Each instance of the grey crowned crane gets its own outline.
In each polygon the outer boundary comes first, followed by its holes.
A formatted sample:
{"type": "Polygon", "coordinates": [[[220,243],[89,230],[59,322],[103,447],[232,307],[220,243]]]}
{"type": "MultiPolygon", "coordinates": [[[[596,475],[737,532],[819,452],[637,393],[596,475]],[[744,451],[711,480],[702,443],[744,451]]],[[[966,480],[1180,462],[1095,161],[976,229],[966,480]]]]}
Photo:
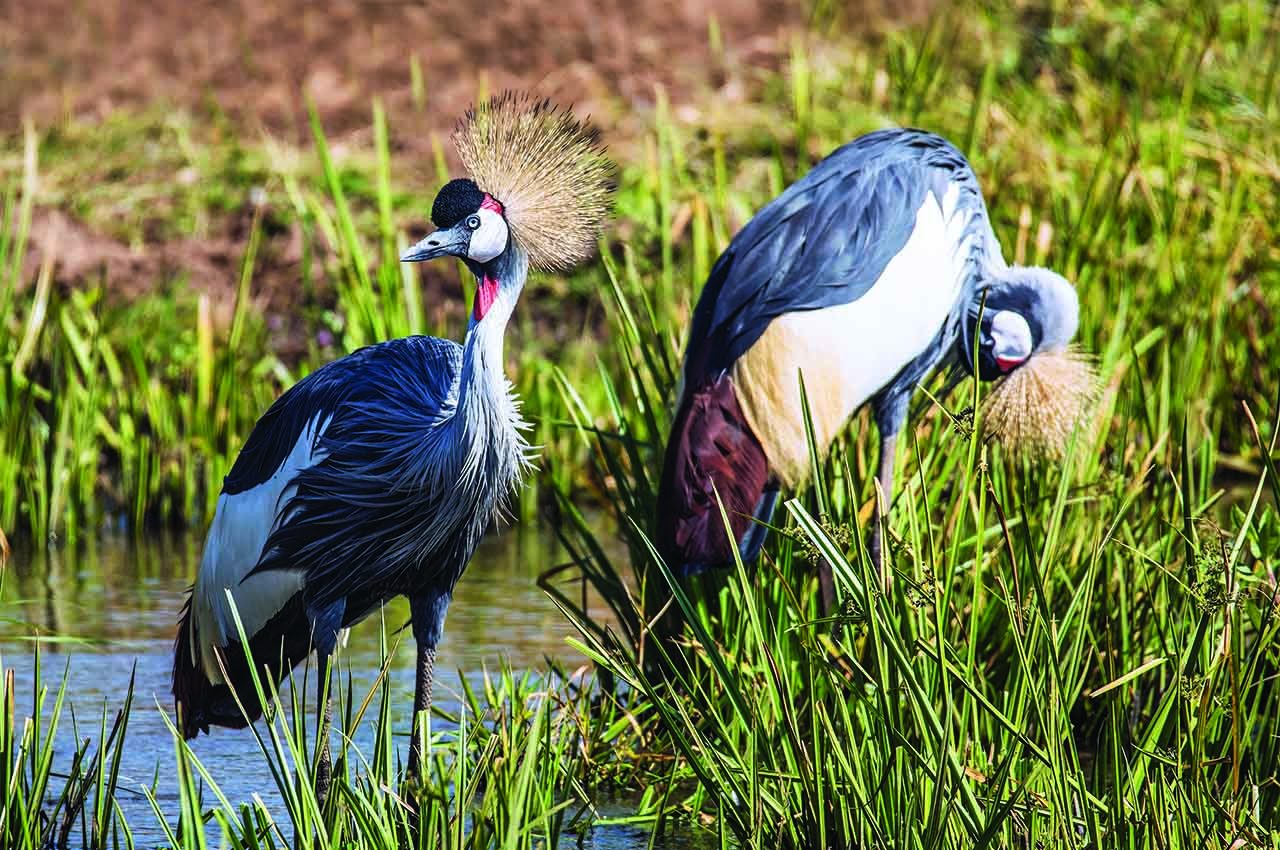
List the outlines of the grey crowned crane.
{"type": "MultiPolygon", "coordinates": [[[[470,177],[445,184],[430,210],[436,230],[403,254],[403,263],[455,256],[464,262],[478,282],[464,343],[416,335],[373,345],[318,369],[283,394],[258,421],[225,479],[194,586],[183,612],[174,654],[173,691],[182,731],[188,739],[213,726],[242,727],[261,713],[234,618],[238,614],[255,662],[275,682],[313,651],[319,656],[323,693],[339,634],[396,596],[408,596],[418,657],[409,771],[417,770],[421,729],[430,706],[434,662],[452,593],[482,535],[531,464],[518,402],[503,372],[503,333],[532,267],[565,270],[591,255],[610,211],[612,166],[593,132],[551,103],[507,93],[466,113],[452,140],[470,177]]],[[[319,724],[323,741],[316,785],[323,796],[329,781],[328,728],[331,707],[325,699],[319,724]]]]}
{"type": "MultiPolygon", "coordinates": [[[[685,576],[732,562],[734,547],[747,563],[758,555],[780,488],[794,489],[804,483],[811,465],[802,407],[801,376],[819,451],[825,452],[856,410],[869,403],[880,435],[878,516],[892,497],[896,437],[905,422],[914,387],[940,363],[972,364],[975,343],[980,377],[988,380],[1012,374],[1044,352],[1063,352],[1077,330],[1078,306],[1074,287],[1047,269],[1006,265],[991,226],[977,178],[962,154],[942,137],[917,130],[891,129],[869,133],[838,149],[761,210],[738,233],[714,265],[694,310],[658,497],[655,544],[671,569],[685,576]],[[733,537],[726,535],[717,496],[728,515],[733,537]]],[[[1069,409],[1048,424],[1032,412],[1020,420],[1023,432],[1071,428],[1069,409]]],[[[1039,390],[1084,398],[1040,371],[1039,390]]],[[[868,543],[874,563],[881,568],[878,521],[868,543]]],[[[830,603],[830,574],[824,575],[823,594],[830,603]]],[[[1064,354],[1065,361],[1088,371],[1083,362],[1064,354]]],[[[1021,403],[1032,403],[1034,394],[1022,392],[1021,403]]],[[[1002,412],[1017,416],[1017,402],[1002,412]]]]}

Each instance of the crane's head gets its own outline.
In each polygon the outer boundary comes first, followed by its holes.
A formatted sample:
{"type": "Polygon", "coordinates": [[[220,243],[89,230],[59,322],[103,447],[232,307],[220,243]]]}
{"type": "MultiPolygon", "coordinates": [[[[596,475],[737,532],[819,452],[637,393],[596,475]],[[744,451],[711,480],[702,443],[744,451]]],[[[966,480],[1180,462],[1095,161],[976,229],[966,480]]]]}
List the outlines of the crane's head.
{"type": "Polygon", "coordinates": [[[983,411],[984,429],[1014,451],[1032,457],[1059,459],[1065,456],[1077,427],[1087,423],[1087,414],[1097,393],[1098,383],[1091,361],[1069,347],[1079,325],[1079,301],[1074,287],[1058,274],[1043,268],[1012,267],[978,293],[966,316],[959,360],[972,372],[975,358],[979,379],[999,381],[988,396],[983,411]]]}
{"type": "Polygon", "coordinates": [[[507,222],[503,205],[486,192],[481,191],[474,181],[464,178],[451,180],[438,193],[432,206],[431,219],[438,229],[410,248],[401,258],[401,262],[420,262],[451,255],[483,266],[501,255],[507,250],[510,239],[510,228],[507,222]]]}
{"type": "Polygon", "coordinates": [[[541,270],[567,270],[592,255],[611,209],[613,167],[595,131],[549,101],[509,92],[493,98],[467,112],[453,132],[453,143],[470,178],[452,180],[439,191],[431,212],[437,230],[407,251],[401,261],[414,262],[448,255],[466,260],[481,282],[481,299],[488,285],[517,288],[523,283],[523,263],[519,274],[504,273],[503,259],[518,256],[541,270]]]}
{"type": "Polygon", "coordinates": [[[1004,276],[979,292],[974,304],[970,305],[961,342],[965,349],[960,354],[963,364],[971,370],[975,353],[979,378],[989,381],[1011,373],[1029,360],[1035,353],[1065,350],[1076,333],[1079,319],[1078,297],[1074,288],[1066,279],[1047,269],[1028,267],[1013,267],[1004,276]]]}

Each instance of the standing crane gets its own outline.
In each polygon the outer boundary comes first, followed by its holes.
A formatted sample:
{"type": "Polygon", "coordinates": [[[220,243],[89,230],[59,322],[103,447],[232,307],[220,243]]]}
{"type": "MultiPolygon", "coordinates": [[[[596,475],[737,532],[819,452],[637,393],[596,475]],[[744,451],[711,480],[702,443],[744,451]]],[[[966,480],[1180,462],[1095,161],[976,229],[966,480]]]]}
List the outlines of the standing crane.
{"type": "MultiPolygon", "coordinates": [[[[802,381],[817,448],[824,454],[855,411],[869,402],[880,437],[876,515],[868,547],[874,564],[882,570],[879,526],[893,493],[895,443],[916,385],[941,362],[972,364],[976,345],[979,376],[987,380],[1011,374],[1038,352],[1063,350],[1077,331],[1078,309],[1076,291],[1065,279],[1046,269],[1006,265],[994,234],[976,176],[962,154],[944,138],[918,130],[892,129],[869,133],[836,150],[749,220],[715,263],[694,311],[658,496],[656,534],[657,551],[678,575],[689,575],[732,562],[735,547],[745,563],[757,558],[781,487],[794,490],[806,480],[811,464],[802,400],[802,381]],[[727,536],[719,505],[726,511],[733,534],[727,536]]],[[[825,603],[832,602],[829,566],[819,567],[825,603]]]]}
{"type": "Polygon", "coordinates": [[[455,129],[453,141],[470,177],[445,184],[430,210],[436,230],[402,255],[401,262],[420,262],[442,257],[461,258],[477,280],[474,302],[464,343],[417,335],[370,346],[320,368],[285,392],[257,422],[224,482],[194,586],[182,614],[174,655],[173,689],[181,730],[188,739],[213,726],[240,728],[261,715],[236,619],[260,670],[277,683],[315,649],[321,672],[321,751],[316,790],[323,799],[330,782],[328,672],[340,633],[396,596],[408,596],[418,656],[409,772],[416,773],[430,704],[434,663],[452,593],[488,524],[499,514],[530,463],[518,401],[503,373],[503,335],[530,268],[566,270],[590,256],[611,210],[612,166],[594,132],[549,102],[506,93],[468,112],[455,129]]]}

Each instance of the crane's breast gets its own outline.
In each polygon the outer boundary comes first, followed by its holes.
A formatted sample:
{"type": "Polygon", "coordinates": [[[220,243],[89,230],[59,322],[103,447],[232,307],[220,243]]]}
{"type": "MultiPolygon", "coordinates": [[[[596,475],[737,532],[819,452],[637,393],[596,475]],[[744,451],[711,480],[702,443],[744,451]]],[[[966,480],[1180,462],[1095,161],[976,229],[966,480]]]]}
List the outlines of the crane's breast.
{"type": "Polygon", "coordinates": [[[952,312],[962,290],[968,249],[970,211],[957,208],[959,187],[952,183],[942,199],[929,192],[917,213],[911,237],[866,293],[853,302],[819,309],[788,313],[774,319],[755,343],[734,364],[731,371],[743,413],[766,451],[774,474],[786,486],[793,489],[807,478],[809,459],[800,389],[802,376],[819,451],[824,452],[854,412],[895,378],[901,370],[926,350],[952,312]]]}

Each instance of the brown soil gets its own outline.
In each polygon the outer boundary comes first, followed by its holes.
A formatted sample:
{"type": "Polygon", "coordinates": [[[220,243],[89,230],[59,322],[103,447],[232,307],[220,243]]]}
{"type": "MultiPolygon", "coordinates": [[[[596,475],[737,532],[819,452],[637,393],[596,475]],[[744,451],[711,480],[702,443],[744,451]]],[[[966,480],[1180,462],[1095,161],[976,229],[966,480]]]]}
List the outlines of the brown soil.
{"type": "MultiPolygon", "coordinates": [[[[444,132],[481,88],[525,87],[579,107],[616,135],[638,126],[632,115],[646,112],[661,84],[677,104],[694,92],[718,91],[741,100],[742,78],[755,69],[780,65],[793,33],[804,28],[806,0],[560,0],[554,3],[371,0],[310,3],[305,0],[148,0],[0,0],[0,134],[12,136],[27,117],[41,127],[70,119],[92,121],[117,109],[171,104],[203,114],[224,114],[252,135],[262,131],[302,144],[308,143],[305,97],[312,99],[331,138],[367,140],[372,98],[380,97],[390,115],[398,173],[430,175],[432,135],[444,132]],[[410,57],[417,57],[425,83],[426,109],[414,105],[410,57]],[[708,22],[713,17],[725,50],[717,56],[709,46],[708,22]]],[[[59,280],[66,284],[103,276],[114,294],[131,298],[176,275],[184,275],[194,288],[219,296],[233,291],[252,211],[238,211],[200,240],[150,241],[136,249],[92,230],[58,210],[44,210],[34,223],[28,272],[33,274],[44,252],[57,244],[59,280]]],[[[300,236],[290,231],[267,240],[255,283],[274,308],[287,308],[300,256],[300,236]]],[[[851,0],[849,16],[862,19],[917,13],[928,0],[851,0]]]]}
{"type": "MultiPolygon", "coordinates": [[[[33,215],[24,267],[24,280],[33,281],[45,256],[54,256],[53,281],[64,290],[82,285],[85,281],[103,282],[112,298],[133,299],[169,281],[181,281],[193,291],[210,294],[215,324],[223,328],[230,324],[237,284],[246,251],[253,213],[235,214],[218,223],[218,235],[151,242],[135,249],[109,236],[98,233],[59,209],[38,209],[33,215]]],[[[257,309],[276,314],[296,303],[302,262],[302,235],[297,225],[262,239],[254,268],[254,296],[257,309]]]]}
{"type": "Polygon", "coordinates": [[[311,3],[301,0],[190,0],[186,3],[120,0],[0,0],[0,61],[6,83],[0,91],[0,123],[13,129],[23,113],[45,122],[68,116],[100,115],[118,107],[163,101],[189,106],[209,106],[301,139],[305,134],[304,91],[314,99],[328,129],[336,133],[367,127],[372,96],[381,96],[411,145],[417,130],[443,129],[472,98],[483,75],[491,88],[531,87],[542,93],[578,103],[620,99],[632,105],[652,100],[655,82],[679,89],[709,81],[717,61],[708,47],[708,18],[714,15],[736,64],[770,62],[787,49],[783,33],[803,25],[803,0],[627,0],[465,3],[376,0],[311,3]],[[412,108],[410,64],[415,55],[422,69],[429,106],[425,117],[412,108]]]}

